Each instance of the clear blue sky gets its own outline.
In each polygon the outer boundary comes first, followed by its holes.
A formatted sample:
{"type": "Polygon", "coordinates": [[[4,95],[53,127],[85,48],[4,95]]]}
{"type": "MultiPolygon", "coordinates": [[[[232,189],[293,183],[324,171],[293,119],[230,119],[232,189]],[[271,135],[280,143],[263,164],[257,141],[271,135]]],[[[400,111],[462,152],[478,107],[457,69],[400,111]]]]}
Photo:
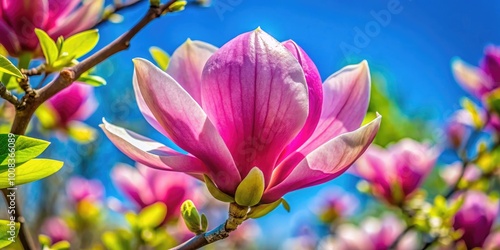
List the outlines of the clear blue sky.
{"type": "MultiPolygon", "coordinates": [[[[481,57],[484,46],[491,44],[500,44],[500,1],[449,0],[445,1],[419,0],[384,1],[336,0],[314,1],[284,0],[269,1],[257,0],[215,0],[212,8],[189,8],[181,13],[166,16],[153,22],[132,41],[130,49],[115,56],[98,68],[108,81],[108,85],[97,90],[102,106],[89,122],[97,127],[102,117],[157,139],[162,138],[150,128],[139,114],[131,91],[132,65],[131,59],[135,57],[151,58],[148,52],[149,46],[158,46],[170,53],[188,38],[205,41],[220,46],[240,33],[252,30],[259,26],[279,40],[293,39],[306,50],[317,65],[324,79],[349,62],[366,59],[374,70],[382,72],[387,77],[391,92],[398,94],[404,103],[403,109],[409,112],[429,112],[435,121],[440,122],[458,108],[459,98],[466,93],[454,82],[450,69],[450,60],[457,55],[471,63],[477,63],[481,57]],[[342,49],[345,44],[356,46],[356,29],[364,30],[368,26],[371,31],[368,42],[359,43],[353,58],[346,59],[342,49]],[[371,14],[389,10],[388,4],[398,4],[398,11],[377,29],[373,26],[377,19],[371,14]]],[[[102,180],[109,182],[109,170],[116,161],[130,162],[127,157],[120,153],[105,138],[101,138],[99,152],[94,164],[102,180]]],[[[147,7],[146,3],[130,11],[124,12],[125,21],[122,25],[106,24],[101,27],[101,46],[115,38],[142,16],[147,7]]],[[[293,212],[290,216],[280,209],[272,214],[272,219],[291,222],[293,217],[308,209],[302,204],[307,204],[314,188],[294,193],[288,196],[293,212]]],[[[269,238],[284,239],[291,226],[280,229],[263,229],[269,238]]],[[[352,188],[354,184],[351,177],[344,177],[332,183],[352,188]]],[[[111,185],[107,184],[109,193],[116,195],[111,185]]],[[[263,219],[262,225],[270,225],[268,220],[263,219]]]]}

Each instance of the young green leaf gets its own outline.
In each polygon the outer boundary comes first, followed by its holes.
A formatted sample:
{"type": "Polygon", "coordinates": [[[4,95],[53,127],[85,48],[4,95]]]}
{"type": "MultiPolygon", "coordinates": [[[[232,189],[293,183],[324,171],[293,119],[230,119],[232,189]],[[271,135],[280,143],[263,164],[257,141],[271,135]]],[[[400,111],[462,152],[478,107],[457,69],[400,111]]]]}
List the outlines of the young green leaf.
{"type": "Polygon", "coordinates": [[[203,232],[206,232],[208,228],[208,220],[205,214],[201,214],[201,228],[203,232]]]}
{"type": "Polygon", "coordinates": [[[15,178],[9,177],[9,171],[6,169],[2,169],[2,172],[0,172],[0,189],[6,188],[12,186],[12,184],[16,185],[20,185],[39,180],[47,177],[53,174],[61,169],[63,165],[63,162],[53,160],[49,159],[33,159],[20,165],[15,168],[15,178]]]}
{"type": "Polygon", "coordinates": [[[103,78],[99,76],[93,75],[83,75],[76,81],[82,82],[95,87],[99,87],[105,85],[106,85],[106,80],[103,78]]]}
{"type": "Polygon", "coordinates": [[[272,203],[259,205],[251,208],[251,209],[247,215],[248,218],[252,218],[254,219],[262,217],[266,215],[275,209],[282,203],[283,199],[282,198],[272,203]]]}
{"type": "Polygon", "coordinates": [[[164,220],[166,216],[167,212],[167,208],[165,204],[160,202],[158,202],[142,209],[138,216],[138,226],[143,229],[148,228],[155,228],[159,226],[164,220]]]}
{"type": "Polygon", "coordinates": [[[0,72],[2,72],[19,78],[23,78],[23,76],[20,70],[15,66],[5,57],[1,55],[0,56],[0,72]]]}
{"type": "Polygon", "coordinates": [[[208,190],[213,197],[218,200],[223,202],[227,202],[229,203],[234,202],[234,198],[221,191],[222,190],[218,189],[214,182],[206,175],[204,175],[204,180],[208,190]]]}
{"type": "Polygon", "coordinates": [[[17,237],[20,226],[20,224],[18,223],[5,220],[0,220],[0,248],[4,249],[3,248],[9,245],[15,241],[17,241],[17,237]]]}
{"type": "Polygon", "coordinates": [[[58,48],[56,44],[52,39],[46,32],[40,29],[36,28],[35,32],[38,38],[44,55],[48,65],[52,65],[57,59],[59,56],[59,52],[58,48]]]}
{"type": "Polygon", "coordinates": [[[154,47],[150,47],[149,51],[155,61],[159,67],[160,68],[165,71],[168,67],[170,61],[170,57],[166,52],[161,49],[157,47],[153,46],[154,47]]]}
{"type": "Polygon", "coordinates": [[[78,58],[88,53],[97,45],[99,38],[98,29],[89,30],[78,33],[70,37],[65,40],[62,46],[61,53],[67,53],[69,57],[78,58]]]}
{"type": "MultiPolygon", "coordinates": [[[[25,136],[18,136],[12,137],[7,134],[0,134],[0,166],[6,166],[9,162],[9,154],[15,157],[15,164],[19,164],[25,162],[38,156],[49,146],[50,142],[38,139],[25,136]],[[11,142],[15,142],[12,146],[11,142]]],[[[5,168],[1,167],[0,170],[5,168]]]]}

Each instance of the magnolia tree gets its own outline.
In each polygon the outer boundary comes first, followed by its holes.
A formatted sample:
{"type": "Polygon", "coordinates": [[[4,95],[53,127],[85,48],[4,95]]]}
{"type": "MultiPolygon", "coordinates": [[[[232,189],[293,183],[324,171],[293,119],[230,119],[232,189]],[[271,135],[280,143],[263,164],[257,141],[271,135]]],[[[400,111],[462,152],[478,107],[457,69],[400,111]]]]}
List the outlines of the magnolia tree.
{"type": "Polygon", "coordinates": [[[404,116],[381,88],[373,88],[368,63],[364,61],[342,68],[323,81],[314,63],[304,50],[292,40],[280,42],[260,28],[238,35],[219,48],[205,42],[188,40],[170,55],[157,48],[150,49],[155,63],[139,58],[133,59],[134,73],[131,80],[137,105],[145,120],[171,143],[167,146],[125,128],[103,118],[100,131],[84,122],[99,106],[93,88],[105,85],[106,81],[95,73],[94,68],[113,55],[133,45],[133,38],[149,23],[170,13],[193,7],[207,5],[205,1],[151,1],[142,18],[126,32],[107,45],[95,50],[100,35],[94,27],[108,21],[120,22],[119,10],[139,5],[140,1],[117,1],[105,7],[103,1],[56,0],[0,1],[0,43],[4,56],[0,56],[1,130],[6,133],[0,135],[0,186],[5,197],[7,216],[0,223],[0,246],[15,249],[196,249],[213,243],[218,248],[251,248],[260,246],[255,238],[273,228],[260,228],[253,220],[267,215],[279,206],[289,211],[293,207],[308,206],[316,218],[294,237],[283,241],[284,248],[315,249],[380,249],[475,248],[496,249],[500,248],[500,233],[493,228],[500,208],[497,196],[500,162],[500,49],[493,46],[486,49],[484,58],[477,68],[457,59],[452,62],[452,69],[457,81],[478,100],[462,100],[463,108],[450,118],[441,137],[432,136],[428,126],[420,121],[404,116]],[[86,144],[101,136],[137,163],[133,166],[117,162],[110,172],[113,185],[128,199],[128,203],[106,195],[103,182],[75,176],[57,183],[56,196],[66,198],[47,205],[60,208],[56,213],[21,205],[22,191],[17,186],[49,177],[64,168],[62,160],[36,158],[50,146],[48,141],[26,136],[29,129],[36,138],[55,133],[58,139],[86,144]],[[283,197],[287,193],[331,181],[346,172],[359,178],[358,191],[379,201],[360,211],[358,196],[339,188],[327,189],[321,192],[310,205],[288,203],[283,197]],[[438,160],[444,149],[458,159],[445,167],[438,160]],[[28,220],[22,216],[26,210],[41,214],[38,220],[28,220]],[[113,226],[115,220],[123,221],[122,226],[113,226]]]}

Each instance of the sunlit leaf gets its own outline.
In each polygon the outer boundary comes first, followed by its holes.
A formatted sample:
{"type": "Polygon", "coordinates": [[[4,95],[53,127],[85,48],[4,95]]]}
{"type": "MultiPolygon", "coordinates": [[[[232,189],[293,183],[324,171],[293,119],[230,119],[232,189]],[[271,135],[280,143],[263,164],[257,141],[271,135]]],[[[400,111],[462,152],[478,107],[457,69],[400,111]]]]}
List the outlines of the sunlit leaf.
{"type": "Polygon", "coordinates": [[[0,248],[3,248],[9,245],[15,241],[17,241],[17,237],[20,226],[20,224],[16,222],[13,222],[5,220],[0,220],[0,248]]]}
{"type": "Polygon", "coordinates": [[[20,70],[15,66],[5,57],[1,55],[0,56],[0,72],[1,72],[20,78],[24,77],[23,76],[20,70]]]}
{"type": "Polygon", "coordinates": [[[106,85],[106,80],[103,78],[99,76],[93,75],[83,75],[76,81],[82,82],[95,87],[99,87],[105,85],[106,85]]]}
{"type": "Polygon", "coordinates": [[[157,47],[154,46],[149,49],[150,53],[158,66],[163,70],[166,70],[168,67],[170,61],[170,57],[166,52],[161,49],[157,47]]]}
{"type": "Polygon", "coordinates": [[[10,172],[7,169],[3,169],[0,173],[0,187],[1,189],[13,186],[13,185],[20,185],[39,180],[47,177],[53,174],[61,169],[64,163],[59,161],[48,159],[33,159],[20,165],[15,168],[15,176],[12,178],[8,177],[10,172]]]}
{"type": "Polygon", "coordinates": [[[167,208],[165,204],[160,202],[158,202],[153,204],[142,209],[138,216],[138,226],[141,228],[155,228],[159,226],[164,220],[166,216],[167,212],[167,208]]]}
{"type": "Polygon", "coordinates": [[[0,134],[0,166],[4,166],[8,164],[10,159],[9,154],[15,157],[15,164],[19,164],[27,161],[36,157],[42,153],[48,146],[50,142],[38,139],[25,136],[12,135],[6,134],[0,134]],[[13,145],[10,143],[15,142],[13,145]]]}
{"type": "Polygon", "coordinates": [[[38,38],[44,55],[48,65],[52,65],[57,59],[59,55],[59,51],[57,46],[55,42],[50,37],[46,32],[40,29],[35,29],[35,32],[38,38]]]}
{"type": "Polygon", "coordinates": [[[88,53],[97,45],[99,38],[98,29],[89,30],[78,33],[70,37],[65,40],[62,46],[61,53],[67,53],[69,57],[78,58],[88,53]]]}

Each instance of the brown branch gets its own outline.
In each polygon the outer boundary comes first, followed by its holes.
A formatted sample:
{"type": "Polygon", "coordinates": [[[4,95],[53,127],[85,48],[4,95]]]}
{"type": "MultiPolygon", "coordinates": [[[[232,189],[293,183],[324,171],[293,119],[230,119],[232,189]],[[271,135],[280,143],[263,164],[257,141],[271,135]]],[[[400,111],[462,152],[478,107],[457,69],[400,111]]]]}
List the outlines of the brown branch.
{"type": "Polygon", "coordinates": [[[2,83],[0,81],[0,97],[6,100],[12,104],[17,107],[20,103],[17,97],[12,94],[9,90],[7,90],[6,86],[2,83]]]}
{"type": "Polygon", "coordinates": [[[21,71],[24,75],[29,76],[41,75],[42,74],[45,72],[45,64],[42,64],[34,68],[28,69],[21,69],[21,71]]]}
{"type": "MultiPolygon", "coordinates": [[[[143,28],[150,22],[164,13],[169,12],[169,7],[177,0],[170,0],[170,1],[158,7],[150,7],[145,16],[134,26],[128,31],[108,45],[98,51],[94,54],[73,67],[63,69],[60,73],[58,77],[44,87],[40,89],[38,93],[32,90],[27,80],[22,83],[27,94],[23,98],[22,105],[16,106],[16,114],[11,129],[11,133],[19,135],[25,134],[28,125],[34,113],[39,106],[60,91],[69,86],[83,73],[90,69],[111,56],[129,47],[131,39],[143,28]]],[[[16,221],[20,222],[20,230],[19,237],[24,249],[32,250],[37,249],[36,243],[30,234],[19,208],[15,215],[16,221]]],[[[7,91],[0,91],[2,93],[7,91]]]]}

